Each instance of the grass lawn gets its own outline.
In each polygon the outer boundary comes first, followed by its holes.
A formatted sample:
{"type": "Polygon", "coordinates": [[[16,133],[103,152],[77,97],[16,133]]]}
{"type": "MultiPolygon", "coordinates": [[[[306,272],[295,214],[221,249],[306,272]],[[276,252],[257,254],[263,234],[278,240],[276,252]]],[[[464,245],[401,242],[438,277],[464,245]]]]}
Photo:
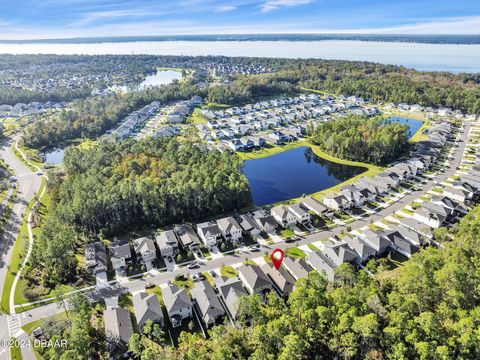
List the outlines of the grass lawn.
{"type": "Polygon", "coordinates": [[[313,251],[320,251],[320,249],[314,245],[312,244],[308,244],[307,246],[313,251]]]}
{"type": "Polygon", "coordinates": [[[26,324],[22,326],[22,328],[26,333],[30,335],[32,331],[39,327],[42,323],[48,319],[54,320],[57,321],[62,321],[67,320],[67,314],[64,312],[53,315],[47,318],[40,319],[26,324]]]}
{"type": "MultiPolygon", "coordinates": [[[[22,360],[21,348],[18,346],[11,346],[10,349],[10,359],[13,360],[22,360]]],[[[15,340],[16,339],[12,337],[11,340],[15,340]]]]}
{"type": "Polygon", "coordinates": [[[243,263],[243,264],[248,265],[256,265],[258,264],[254,261],[250,259],[246,259],[243,263]]]}
{"type": "Polygon", "coordinates": [[[222,266],[220,269],[220,273],[221,275],[229,278],[236,277],[238,274],[236,270],[231,266],[222,266]]]}
{"type": "Polygon", "coordinates": [[[214,278],[212,276],[209,272],[204,272],[202,273],[205,277],[205,278],[209,283],[213,288],[215,283],[214,281],[214,278]]]}
{"type": "Polygon", "coordinates": [[[306,257],[306,253],[302,250],[298,248],[290,248],[285,251],[285,255],[292,258],[302,258],[306,257]]]}
{"type": "Polygon", "coordinates": [[[189,123],[197,125],[201,124],[205,124],[209,121],[201,114],[201,109],[199,108],[195,108],[192,113],[187,119],[187,123],[189,123]]]}
{"type": "Polygon", "coordinates": [[[186,280],[182,280],[176,279],[172,282],[180,288],[184,287],[188,289],[187,290],[194,288],[194,284],[193,280],[192,280],[189,275],[186,280]]]}
{"type": "Polygon", "coordinates": [[[291,237],[295,236],[295,235],[294,231],[288,228],[284,229],[277,230],[277,234],[282,237],[285,238],[291,237]]]}

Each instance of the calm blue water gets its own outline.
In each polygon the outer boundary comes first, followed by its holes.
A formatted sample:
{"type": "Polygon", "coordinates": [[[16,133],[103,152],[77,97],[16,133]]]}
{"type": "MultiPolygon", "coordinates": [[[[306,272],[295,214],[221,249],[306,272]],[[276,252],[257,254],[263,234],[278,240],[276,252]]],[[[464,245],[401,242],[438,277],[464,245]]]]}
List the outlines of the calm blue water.
{"type": "Polygon", "coordinates": [[[415,119],[399,117],[389,117],[388,120],[395,121],[399,122],[399,123],[408,125],[409,129],[408,134],[410,139],[422,126],[422,121],[417,120],[415,119]]]}
{"type": "Polygon", "coordinates": [[[51,163],[56,165],[61,164],[63,164],[63,160],[64,154],[65,149],[55,149],[50,151],[42,153],[46,163],[51,163]]]}
{"type": "Polygon", "coordinates": [[[365,171],[366,168],[340,164],[328,161],[315,155],[309,147],[299,147],[282,153],[258,159],[244,161],[244,173],[249,182],[255,205],[260,206],[274,203],[302,196],[304,194],[309,194],[329,188],[353,177],[365,171]]]}

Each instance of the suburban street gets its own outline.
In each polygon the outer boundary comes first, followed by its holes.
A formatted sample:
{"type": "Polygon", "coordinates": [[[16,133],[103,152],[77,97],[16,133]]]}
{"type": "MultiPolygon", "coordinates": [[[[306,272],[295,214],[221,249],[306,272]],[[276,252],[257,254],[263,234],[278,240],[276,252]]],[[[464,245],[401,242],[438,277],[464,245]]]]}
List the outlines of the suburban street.
{"type": "MultiPolygon", "coordinates": [[[[15,241],[17,237],[20,225],[28,203],[35,195],[39,188],[41,183],[41,176],[33,172],[18,159],[12,149],[15,140],[1,142],[0,152],[0,156],[14,173],[17,179],[17,186],[18,190],[17,195],[17,199],[14,204],[10,217],[1,236],[0,245],[1,252],[0,265],[0,289],[3,289],[6,275],[13,251],[15,241]]],[[[0,340],[9,340],[9,327],[7,314],[0,316],[0,340]]],[[[8,359],[8,349],[0,348],[0,359],[8,359]]]]}

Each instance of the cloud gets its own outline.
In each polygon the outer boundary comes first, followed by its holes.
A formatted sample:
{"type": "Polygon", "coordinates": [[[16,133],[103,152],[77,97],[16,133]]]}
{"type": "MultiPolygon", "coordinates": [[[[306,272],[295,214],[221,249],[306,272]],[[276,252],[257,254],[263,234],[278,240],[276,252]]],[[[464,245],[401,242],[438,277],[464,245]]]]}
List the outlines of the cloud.
{"type": "Polygon", "coordinates": [[[278,9],[279,8],[286,7],[290,7],[309,4],[313,2],[313,0],[267,0],[266,2],[261,5],[261,11],[263,12],[267,12],[278,9]]]}
{"type": "Polygon", "coordinates": [[[216,8],[215,11],[221,13],[229,12],[233,11],[237,9],[237,6],[231,5],[223,5],[216,8]]]}

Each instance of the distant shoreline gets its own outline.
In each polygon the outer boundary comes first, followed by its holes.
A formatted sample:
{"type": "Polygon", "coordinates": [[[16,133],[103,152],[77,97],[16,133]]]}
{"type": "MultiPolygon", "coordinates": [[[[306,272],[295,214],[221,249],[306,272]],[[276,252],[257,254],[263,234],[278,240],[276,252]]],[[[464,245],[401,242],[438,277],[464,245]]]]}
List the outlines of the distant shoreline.
{"type": "Polygon", "coordinates": [[[104,43],[143,42],[168,41],[203,41],[207,42],[218,41],[290,41],[294,42],[301,41],[314,41],[337,40],[387,42],[423,43],[430,44],[452,44],[471,45],[480,44],[480,35],[417,35],[385,34],[249,34],[239,34],[235,35],[175,35],[151,36],[100,37],[68,38],[48,39],[38,39],[12,40],[0,39],[0,44],[81,44],[104,43]]]}

